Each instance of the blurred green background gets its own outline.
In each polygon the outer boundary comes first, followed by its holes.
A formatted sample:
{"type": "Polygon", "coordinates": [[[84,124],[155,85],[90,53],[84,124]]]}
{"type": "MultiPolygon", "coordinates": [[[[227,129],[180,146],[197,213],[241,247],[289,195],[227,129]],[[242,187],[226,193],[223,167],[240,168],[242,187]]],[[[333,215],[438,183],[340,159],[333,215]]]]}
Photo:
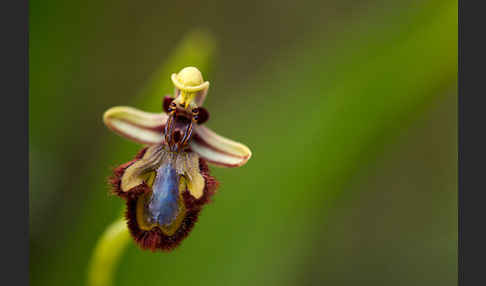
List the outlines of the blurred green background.
{"type": "Polygon", "coordinates": [[[109,106],[130,105],[150,111],[160,111],[162,95],[172,92],[169,75],[187,65],[197,65],[211,85],[205,107],[212,112],[207,125],[222,135],[243,142],[253,150],[253,157],[245,166],[235,169],[211,168],[221,185],[213,203],[206,207],[190,236],[172,253],[141,252],[131,241],[116,270],[115,285],[456,285],[457,278],[457,130],[456,120],[457,30],[457,1],[326,0],[322,1],[64,1],[30,1],[30,279],[32,285],[84,285],[93,248],[106,227],[121,214],[123,201],[110,195],[106,179],[112,167],[130,160],[141,147],[112,133],[102,125],[101,115],[109,106]]]}

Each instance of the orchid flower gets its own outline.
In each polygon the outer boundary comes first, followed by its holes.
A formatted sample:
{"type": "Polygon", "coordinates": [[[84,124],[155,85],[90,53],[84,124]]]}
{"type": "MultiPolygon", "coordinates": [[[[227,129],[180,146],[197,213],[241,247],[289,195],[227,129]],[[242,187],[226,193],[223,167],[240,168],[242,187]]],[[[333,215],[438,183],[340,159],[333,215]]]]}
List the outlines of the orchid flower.
{"type": "Polygon", "coordinates": [[[221,136],[202,125],[209,117],[209,112],[202,107],[210,82],[204,81],[201,73],[196,67],[187,67],[171,77],[175,90],[174,97],[166,97],[163,101],[163,113],[149,113],[130,107],[113,107],[106,111],[103,117],[104,124],[117,134],[147,146],[138,153],[134,159],[115,168],[113,176],[110,181],[113,187],[113,193],[126,200],[126,218],[128,227],[132,236],[139,246],[144,249],[169,251],[179,245],[192,229],[203,206],[208,203],[218,186],[217,180],[210,175],[208,164],[223,167],[238,167],[244,165],[251,157],[251,150],[244,145],[221,136]]]}

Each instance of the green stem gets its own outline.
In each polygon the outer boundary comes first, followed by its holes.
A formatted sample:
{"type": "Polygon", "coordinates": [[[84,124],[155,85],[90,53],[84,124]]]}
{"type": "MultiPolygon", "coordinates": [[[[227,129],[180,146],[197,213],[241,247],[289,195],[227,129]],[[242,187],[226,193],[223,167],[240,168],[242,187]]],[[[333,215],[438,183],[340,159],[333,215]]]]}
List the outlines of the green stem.
{"type": "Polygon", "coordinates": [[[130,240],[130,236],[124,219],[120,218],[111,224],[105,231],[97,243],[92,258],[88,272],[88,286],[107,286],[112,285],[113,281],[114,271],[123,252],[130,240]]]}

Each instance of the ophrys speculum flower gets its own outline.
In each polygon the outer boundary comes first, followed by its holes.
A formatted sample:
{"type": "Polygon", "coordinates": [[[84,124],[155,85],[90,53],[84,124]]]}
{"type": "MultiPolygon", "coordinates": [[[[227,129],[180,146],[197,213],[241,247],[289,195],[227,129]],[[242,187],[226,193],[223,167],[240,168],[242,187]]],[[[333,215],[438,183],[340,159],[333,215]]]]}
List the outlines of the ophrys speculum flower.
{"type": "Polygon", "coordinates": [[[207,162],[221,167],[236,167],[244,165],[251,156],[250,150],[244,145],[218,135],[202,124],[210,117],[208,111],[201,107],[207,94],[209,82],[205,81],[197,68],[187,66],[177,74],[173,74],[171,78],[175,86],[175,97],[165,97],[163,101],[164,113],[149,113],[129,107],[114,107],[106,111],[103,118],[106,125],[115,132],[125,137],[148,146],[142,149],[132,161],[123,164],[115,169],[111,182],[115,194],[125,199],[127,207],[126,214],[127,224],[131,234],[135,240],[143,249],[160,250],[170,250],[177,246],[189,233],[197,220],[198,215],[204,205],[208,203],[219,184],[210,174],[207,162]]]}

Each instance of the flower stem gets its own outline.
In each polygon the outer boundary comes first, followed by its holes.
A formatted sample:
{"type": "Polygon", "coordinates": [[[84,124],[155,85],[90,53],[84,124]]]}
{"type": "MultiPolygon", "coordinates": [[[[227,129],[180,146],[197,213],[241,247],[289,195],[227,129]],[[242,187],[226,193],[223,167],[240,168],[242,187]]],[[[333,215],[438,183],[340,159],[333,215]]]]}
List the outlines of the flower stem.
{"type": "Polygon", "coordinates": [[[105,231],[99,240],[94,250],[88,271],[88,286],[112,286],[114,273],[120,257],[130,240],[130,236],[124,219],[120,218],[112,223],[105,231]]]}

